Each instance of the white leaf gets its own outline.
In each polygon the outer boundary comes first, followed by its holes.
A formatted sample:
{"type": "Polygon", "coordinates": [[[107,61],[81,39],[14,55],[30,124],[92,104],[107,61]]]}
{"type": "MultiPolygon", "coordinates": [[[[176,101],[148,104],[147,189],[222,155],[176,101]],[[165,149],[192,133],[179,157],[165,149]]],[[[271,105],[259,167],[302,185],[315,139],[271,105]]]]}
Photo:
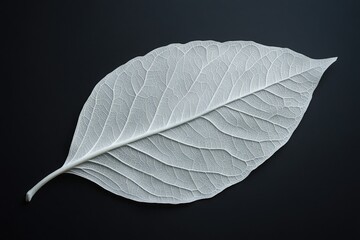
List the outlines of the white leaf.
{"type": "Polygon", "coordinates": [[[221,43],[210,41],[195,41],[185,44],[173,44],[159,48],[142,57],[137,57],[113,71],[98,83],[82,109],[69,153],[64,165],[41,181],[27,193],[26,198],[28,202],[42,185],[61,173],[72,173],[90,180],[113,193],[137,201],[159,203],[184,203],[211,197],[228,187],[242,180],[286,143],[299,123],[309,104],[312,94],[325,70],[334,62],[336,58],[314,60],[288,49],[264,46],[253,42],[238,41],[221,43]]]}

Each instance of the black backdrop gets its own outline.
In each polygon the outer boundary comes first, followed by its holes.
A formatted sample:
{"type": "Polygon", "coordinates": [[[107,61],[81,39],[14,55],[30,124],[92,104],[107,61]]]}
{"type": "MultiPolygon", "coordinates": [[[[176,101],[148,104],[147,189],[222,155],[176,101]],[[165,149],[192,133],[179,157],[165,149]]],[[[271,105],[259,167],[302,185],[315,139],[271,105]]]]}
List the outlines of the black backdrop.
{"type": "Polygon", "coordinates": [[[359,200],[359,104],[358,95],[360,87],[359,46],[360,1],[287,1],[132,1],[42,1],[14,2],[7,11],[8,20],[3,23],[11,28],[6,37],[9,42],[5,47],[7,60],[12,64],[8,69],[12,95],[9,114],[5,114],[11,125],[11,157],[2,158],[1,224],[3,239],[62,239],[75,238],[105,239],[111,237],[121,239],[140,237],[154,239],[207,238],[211,237],[245,239],[249,238],[278,239],[295,239],[355,236],[359,231],[360,221],[359,200]],[[339,57],[337,62],[328,69],[315,92],[311,104],[300,125],[286,145],[242,182],[227,189],[212,199],[176,206],[137,203],[114,195],[102,189],[95,184],[74,175],[64,174],[51,181],[36,194],[31,203],[24,203],[25,193],[44,176],[61,166],[66,157],[80,110],[96,83],[109,72],[133,58],[170,43],[210,39],[219,41],[238,40],[252,40],[263,44],[289,48],[313,58],[339,57]]]}

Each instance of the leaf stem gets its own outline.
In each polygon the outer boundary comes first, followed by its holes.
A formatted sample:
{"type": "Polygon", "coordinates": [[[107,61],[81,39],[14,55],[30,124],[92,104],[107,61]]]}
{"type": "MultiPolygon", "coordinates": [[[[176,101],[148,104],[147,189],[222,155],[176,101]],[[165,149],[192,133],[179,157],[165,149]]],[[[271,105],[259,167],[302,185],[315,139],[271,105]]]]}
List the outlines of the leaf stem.
{"type": "Polygon", "coordinates": [[[32,188],[26,193],[25,201],[30,202],[32,198],[39,189],[48,182],[57,176],[63,173],[69,169],[66,167],[62,167],[60,168],[48,175],[39,182],[32,188]]]}

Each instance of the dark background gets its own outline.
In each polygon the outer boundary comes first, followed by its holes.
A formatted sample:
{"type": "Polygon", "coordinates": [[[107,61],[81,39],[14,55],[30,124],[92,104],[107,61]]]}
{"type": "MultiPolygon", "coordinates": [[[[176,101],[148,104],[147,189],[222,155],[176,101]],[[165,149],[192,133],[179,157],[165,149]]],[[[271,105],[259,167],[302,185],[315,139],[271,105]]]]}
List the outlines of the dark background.
{"type": "Polygon", "coordinates": [[[109,238],[124,239],[141,237],[145,239],[231,238],[244,239],[252,238],[267,239],[304,239],[334,237],[353,239],[359,236],[360,221],[359,174],[359,103],[360,1],[247,1],[132,1],[40,1],[14,2],[4,11],[8,19],[4,21],[10,32],[4,36],[8,42],[3,48],[5,57],[10,64],[6,71],[9,77],[3,81],[11,84],[11,101],[9,113],[4,116],[10,121],[11,131],[10,144],[12,157],[2,157],[1,228],[2,239],[104,239],[109,238]],[[43,177],[61,166],[65,160],[81,108],[97,82],[108,73],[133,58],[170,43],[210,39],[219,41],[238,40],[252,40],[262,44],[289,48],[313,58],[340,57],[326,72],[315,92],[312,101],[300,125],[286,145],[242,182],[227,189],[213,198],[183,205],[164,205],[137,203],[109,193],[91,182],[71,174],[64,174],[51,181],[36,194],[31,203],[25,203],[25,193],[43,177]]]}

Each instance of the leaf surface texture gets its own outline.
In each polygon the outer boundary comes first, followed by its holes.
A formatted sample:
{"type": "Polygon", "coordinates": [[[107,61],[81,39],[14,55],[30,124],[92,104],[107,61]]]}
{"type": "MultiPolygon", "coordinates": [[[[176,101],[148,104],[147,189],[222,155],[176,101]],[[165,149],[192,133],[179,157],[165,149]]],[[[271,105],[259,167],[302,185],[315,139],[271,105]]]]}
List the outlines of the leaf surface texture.
{"type": "Polygon", "coordinates": [[[195,41],[185,44],[173,44],[159,48],[141,57],[137,57],[113,71],[98,83],[82,109],[69,153],[64,165],[58,173],[66,172],[75,174],[90,180],[113,193],[136,201],[173,204],[190,202],[211,197],[228,187],[243,180],[253,170],[266,160],[288,141],[306,111],[314,91],[323,73],[336,58],[315,60],[288,49],[264,46],[253,42],[238,41],[221,43],[210,41],[195,41]]]}

